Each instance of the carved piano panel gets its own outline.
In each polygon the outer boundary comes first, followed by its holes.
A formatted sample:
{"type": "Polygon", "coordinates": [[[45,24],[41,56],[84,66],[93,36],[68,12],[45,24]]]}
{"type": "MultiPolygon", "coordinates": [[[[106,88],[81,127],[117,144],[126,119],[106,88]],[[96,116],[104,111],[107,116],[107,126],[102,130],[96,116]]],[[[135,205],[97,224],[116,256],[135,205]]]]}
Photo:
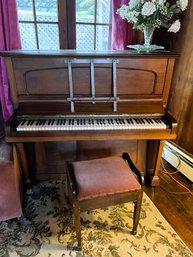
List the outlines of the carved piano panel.
{"type": "Polygon", "coordinates": [[[135,55],[127,52],[123,53],[111,52],[104,56],[99,53],[84,56],[74,52],[70,54],[64,51],[57,55],[47,53],[41,54],[19,53],[15,55],[10,53],[6,58],[10,78],[14,78],[11,82],[13,100],[18,111],[25,112],[22,104],[33,102],[41,104],[46,102],[55,104],[59,102],[63,104],[60,111],[58,108],[60,114],[64,107],[66,112],[71,112],[71,103],[73,100],[75,112],[85,112],[84,108],[89,108],[89,112],[107,112],[112,111],[113,97],[117,103],[117,112],[133,113],[140,108],[142,112],[151,112],[148,107],[148,103],[152,103],[155,112],[160,112],[162,107],[162,114],[167,100],[171,79],[171,74],[174,63],[174,56],[168,55],[135,55]],[[89,98],[96,98],[94,102],[87,99],[89,98]],[[133,101],[137,106],[137,108],[133,108],[133,101]],[[80,97],[82,101],[77,101],[80,97]],[[147,104],[147,110],[144,109],[147,104]],[[104,98],[103,102],[100,98],[104,98]]]}
{"type": "MultiPolygon", "coordinates": [[[[68,78],[68,68],[65,62],[68,61],[63,58],[63,65],[57,65],[58,61],[55,59],[56,65],[54,66],[48,65],[48,59],[44,58],[39,65],[39,58],[34,58],[36,59],[26,60],[20,62],[13,60],[14,72],[17,83],[17,91],[19,96],[25,95],[33,97],[38,94],[45,95],[51,95],[63,94],[67,96],[69,95],[68,78]],[[31,65],[28,64],[29,61],[31,65]]],[[[130,94],[135,95],[161,95],[164,87],[164,82],[167,63],[167,59],[159,60],[157,58],[157,67],[155,67],[155,59],[146,60],[142,65],[139,61],[134,64],[133,60],[127,59],[123,61],[118,59],[117,70],[117,81],[118,95],[126,95],[130,94]]],[[[84,63],[84,59],[80,59],[83,63],[81,66],[77,64],[72,65],[72,74],[75,93],[74,91],[75,96],[84,95],[90,96],[91,90],[90,84],[91,82],[90,65],[84,63]]],[[[112,65],[96,64],[95,67],[95,77],[96,95],[112,95],[112,65]],[[105,88],[103,87],[105,82],[105,88]]],[[[100,62],[104,62],[102,58],[100,62]]]]}

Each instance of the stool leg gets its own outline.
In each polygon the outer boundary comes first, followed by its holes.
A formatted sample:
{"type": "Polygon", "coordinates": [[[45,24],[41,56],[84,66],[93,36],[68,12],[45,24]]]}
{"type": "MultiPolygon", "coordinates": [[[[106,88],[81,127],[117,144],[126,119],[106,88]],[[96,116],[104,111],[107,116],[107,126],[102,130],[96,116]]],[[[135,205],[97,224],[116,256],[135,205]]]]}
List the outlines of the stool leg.
{"type": "Polygon", "coordinates": [[[80,221],[80,208],[78,202],[75,202],[73,206],[74,214],[74,221],[76,233],[76,235],[78,243],[78,247],[80,248],[79,250],[81,250],[81,232],[80,221]]]}
{"type": "Polygon", "coordinates": [[[137,229],[139,221],[140,214],[142,201],[143,191],[141,190],[139,194],[138,199],[135,203],[134,201],[134,209],[133,222],[133,226],[132,233],[134,236],[137,232],[137,229]]]}

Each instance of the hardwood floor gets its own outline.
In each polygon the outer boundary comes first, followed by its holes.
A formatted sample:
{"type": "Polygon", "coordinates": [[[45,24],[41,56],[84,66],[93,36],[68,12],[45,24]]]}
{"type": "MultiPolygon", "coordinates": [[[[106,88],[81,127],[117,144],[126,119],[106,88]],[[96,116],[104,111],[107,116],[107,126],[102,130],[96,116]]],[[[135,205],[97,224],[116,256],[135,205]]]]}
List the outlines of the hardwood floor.
{"type": "MultiPolygon", "coordinates": [[[[186,244],[193,253],[193,196],[180,186],[173,180],[167,175],[161,172],[160,173],[160,186],[153,188],[145,187],[145,192],[153,202],[158,209],[172,227],[186,244]]],[[[172,176],[185,185],[191,190],[191,182],[186,179],[178,173],[172,176]]]]}

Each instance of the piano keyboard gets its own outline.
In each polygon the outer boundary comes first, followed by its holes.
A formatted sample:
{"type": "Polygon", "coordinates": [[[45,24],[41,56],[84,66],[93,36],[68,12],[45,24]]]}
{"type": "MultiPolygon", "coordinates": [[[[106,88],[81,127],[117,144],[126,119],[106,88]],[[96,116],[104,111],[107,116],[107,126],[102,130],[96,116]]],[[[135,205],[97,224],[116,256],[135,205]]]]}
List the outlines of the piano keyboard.
{"type": "Polygon", "coordinates": [[[65,118],[67,117],[59,119],[41,119],[37,120],[37,119],[24,120],[20,121],[16,129],[18,131],[67,131],[98,130],[117,130],[148,129],[166,129],[165,123],[159,118],[125,118],[127,117],[116,118],[65,118]]]}

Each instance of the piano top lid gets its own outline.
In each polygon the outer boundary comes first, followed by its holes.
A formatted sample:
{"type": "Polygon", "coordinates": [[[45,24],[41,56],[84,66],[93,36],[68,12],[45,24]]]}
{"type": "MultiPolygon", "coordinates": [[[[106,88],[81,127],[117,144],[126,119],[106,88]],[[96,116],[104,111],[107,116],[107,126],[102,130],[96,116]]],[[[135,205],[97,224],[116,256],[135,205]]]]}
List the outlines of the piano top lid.
{"type": "Polygon", "coordinates": [[[156,51],[150,52],[143,52],[139,53],[135,50],[123,50],[125,51],[119,50],[98,51],[97,50],[93,51],[86,51],[72,50],[66,49],[68,50],[16,50],[4,51],[0,51],[0,56],[7,57],[20,57],[18,56],[27,57],[63,57],[61,56],[70,57],[74,57],[74,56],[82,58],[85,57],[89,57],[91,56],[95,58],[100,57],[98,58],[105,57],[120,57],[118,58],[125,57],[133,58],[138,57],[143,58],[154,57],[165,58],[166,56],[169,57],[177,57],[178,55],[169,51],[163,50],[156,51]]]}

